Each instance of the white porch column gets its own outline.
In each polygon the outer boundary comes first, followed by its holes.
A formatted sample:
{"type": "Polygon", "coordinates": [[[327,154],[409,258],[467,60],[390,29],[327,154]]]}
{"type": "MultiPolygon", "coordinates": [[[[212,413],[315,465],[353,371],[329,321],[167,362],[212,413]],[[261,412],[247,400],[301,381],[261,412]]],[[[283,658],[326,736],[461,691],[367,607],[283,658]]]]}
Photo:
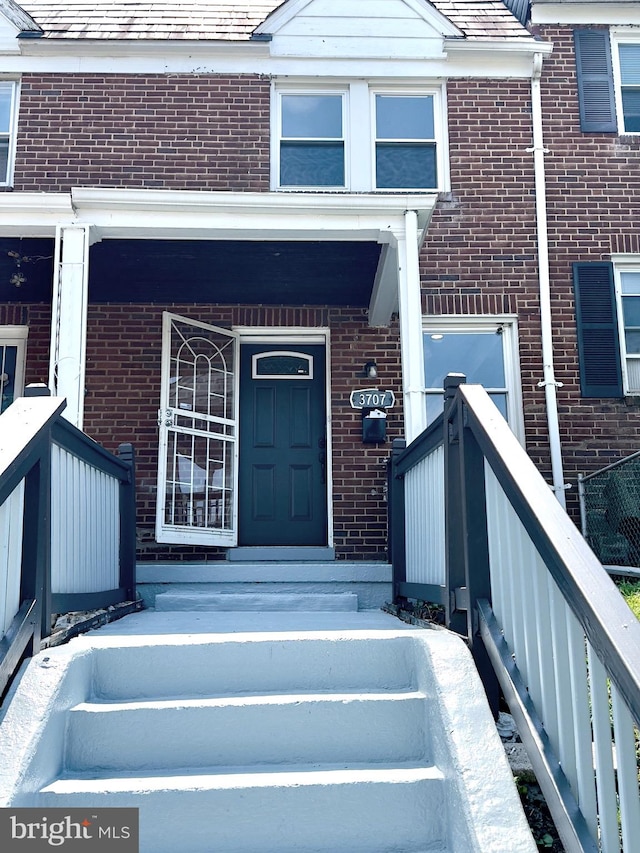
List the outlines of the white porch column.
{"type": "Polygon", "coordinates": [[[88,260],[90,227],[86,225],[57,226],[56,234],[50,356],[49,386],[53,395],[65,397],[68,403],[62,415],[81,430],[83,423],[87,311],[88,295],[88,260]]]}
{"type": "Polygon", "coordinates": [[[418,436],[426,427],[426,409],[424,393],[425,382],[422,331],[422,311],[419,268],[419,234],[417,212],[409,210],[404,214],[404,233],[397,235],[398,267],[398,293],[405,430],[407,444],[418,436]]]}

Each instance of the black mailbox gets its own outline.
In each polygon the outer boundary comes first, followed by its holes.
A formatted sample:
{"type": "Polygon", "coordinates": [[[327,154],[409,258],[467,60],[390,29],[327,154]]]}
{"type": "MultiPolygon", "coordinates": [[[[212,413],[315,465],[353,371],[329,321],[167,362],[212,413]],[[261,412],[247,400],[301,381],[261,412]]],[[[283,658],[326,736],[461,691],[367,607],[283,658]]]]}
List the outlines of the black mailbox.
{"type": "Polygon", "coordinates": [[[362,437],[363,443],[382,443],[386,441],[386,426],[387,416],[386,412],[381,409],[363,409],[362,414],[362,437]]]}

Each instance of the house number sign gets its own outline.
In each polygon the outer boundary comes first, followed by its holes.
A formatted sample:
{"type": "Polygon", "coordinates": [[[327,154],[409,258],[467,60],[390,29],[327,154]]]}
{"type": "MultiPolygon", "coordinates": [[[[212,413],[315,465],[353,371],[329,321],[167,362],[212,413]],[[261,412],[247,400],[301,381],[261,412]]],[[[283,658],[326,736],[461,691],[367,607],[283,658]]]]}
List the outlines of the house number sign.
{"type": "Polygon", "coordinates": [[[365,389],[351,391],[350,400],[351,407],[355,409],[386,408],[392,408],[395,403],[395,395],[391,390],[383,391],[376,389],[365,389]]]}

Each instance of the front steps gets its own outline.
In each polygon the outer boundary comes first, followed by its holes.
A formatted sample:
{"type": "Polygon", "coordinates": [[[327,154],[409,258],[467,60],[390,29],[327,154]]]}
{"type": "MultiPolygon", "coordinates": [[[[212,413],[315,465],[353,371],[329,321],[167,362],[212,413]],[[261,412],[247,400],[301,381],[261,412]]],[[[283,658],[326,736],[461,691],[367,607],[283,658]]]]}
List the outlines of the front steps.
{"type": "MultiPolygon", "coordinates": [[[[235,555],[233,560],[201,562],[178,561],[165,563],[139,562],[137,566],[137,587],[146,607],[152,609],[158,606],[155,601],[166,593],[181,593],[194,595],[194,602],[206,595],[242,595],[246,594],[290,596],[289,607],[301,596],[349,595],[357,596],[358,610],[378,610],[392,598],[392,570],[390,564],[382,562],[317,560],[301,561],[299,557],[300,549],[291,549],[294,553],[289,560],[273,559],[265,562],[253,560],[238,561],[235,555]]],[[[244,558],[249,550],[257,550],[264,558],[266,549],[237,549],[244,558]]]]}
{"type": "Polygon", "coordinates": [[[445,631],[412,629],[387,614],[347,612],[173,612],[136,613],[35,658],[22,676],[0,727],[0,805],[81,807],[134,806],[140,808],[141,853],[361,853],[507,853],[532,853],[536,849],[523,817],[503,751],[469,655],[462,642],[445,631]]]}

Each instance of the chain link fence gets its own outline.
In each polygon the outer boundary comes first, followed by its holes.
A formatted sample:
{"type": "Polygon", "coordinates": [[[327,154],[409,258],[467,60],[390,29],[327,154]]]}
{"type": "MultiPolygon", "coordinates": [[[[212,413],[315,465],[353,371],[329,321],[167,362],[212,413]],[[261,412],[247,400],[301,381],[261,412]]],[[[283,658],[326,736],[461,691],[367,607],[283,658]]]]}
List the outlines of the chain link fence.
{"type": "Polygon", "coordinates": [[[630,456],[589,475],[579,477],[578,483],[580,502],[582,533],[603,565],[640,566],[640,450],[630,456]]]}

